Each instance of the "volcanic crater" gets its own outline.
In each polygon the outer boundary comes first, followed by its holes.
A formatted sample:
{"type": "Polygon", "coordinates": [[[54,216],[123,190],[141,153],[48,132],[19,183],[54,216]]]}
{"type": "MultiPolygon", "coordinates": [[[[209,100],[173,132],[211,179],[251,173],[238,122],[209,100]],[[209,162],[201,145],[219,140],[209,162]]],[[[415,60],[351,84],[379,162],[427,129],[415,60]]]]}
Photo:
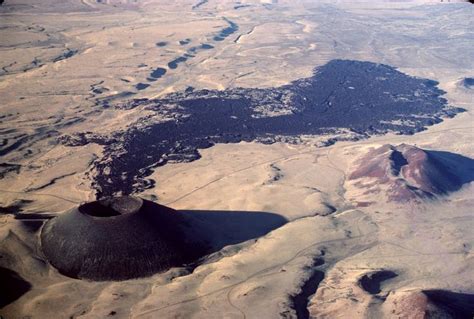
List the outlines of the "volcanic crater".
{"type": "Polygon", "coordinates": [[[367,194],[380,192],[380,186],[384,186],[388,199],[395,202],[405,202],[413,200],[434,199],[458,190],[466,184],[474,180],[474,160],[457,154],[444,151],[426,150],[407,144],[394,145],[386,144],[368,152],[356,162],[355,167],[347,179],[357,187],[367,189],[367,194]]]}
{"type": "Polygon", "coordinates": [[[46,222],[41,229],[40,238],[41,246],[45,257],[59,272],[68,277],[98,281],[123,280],[150,276],[156,273],[163,272],[173,267],[192,267],[198,264],[202,258],[227,246],[262,236],[286,223],[286,219],[276,214],[262,212],[206,211],[176,211],[168,207],[137,197],[123,196],[109,198],[83,204],[53,218],[46,222]]]}

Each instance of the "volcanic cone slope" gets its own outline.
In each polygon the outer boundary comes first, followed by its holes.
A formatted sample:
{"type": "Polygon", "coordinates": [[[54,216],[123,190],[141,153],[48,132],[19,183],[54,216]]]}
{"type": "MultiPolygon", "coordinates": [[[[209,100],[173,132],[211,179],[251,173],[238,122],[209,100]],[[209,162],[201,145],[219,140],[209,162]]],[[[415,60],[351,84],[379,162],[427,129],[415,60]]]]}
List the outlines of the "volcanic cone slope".
{"type": "Polygon", "coordinates": [[[147,276],[167,269],[174,266],[179,266],[195,260],[203,255],[207,250],[204,244],[196,242],[191,238],[189,226],[181,214],[167,207],[135,197],[125,196],[86,203],[59,216],[46,223],[41,232],[41,242],[43,251],[49,262],[63,274],[70,277],[94,280],[122,280],[147,276]]]}
{"type": "Polygon", "coordinates": [[[349,180],[357,180],[358,187],[369,188],[367,194],[376,193],[381,185],[386,185],[388,198],[392,201],[403,202],[416,199],[433,198],[459,190],[463,185],[474,181],[474,160],[458,154],[442,151],[424,150],[412,145],[403,144],[396,146],[387,144],[370,151],[358,161],[356,167],[349,176],[349,180]]]}

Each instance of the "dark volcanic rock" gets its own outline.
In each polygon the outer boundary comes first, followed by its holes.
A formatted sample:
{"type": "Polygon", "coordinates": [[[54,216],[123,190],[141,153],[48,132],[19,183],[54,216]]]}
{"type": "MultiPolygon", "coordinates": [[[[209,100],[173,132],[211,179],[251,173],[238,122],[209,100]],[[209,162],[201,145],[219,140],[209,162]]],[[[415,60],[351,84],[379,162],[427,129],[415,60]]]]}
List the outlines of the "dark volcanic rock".
{"type": "Polygon", "coordinates": [[[151,85],[143,83],[139,83],[134,87],[138,90],[143,90],[149,87],[151,85]]]}
{"type": "Polygon", "coordinates": [[[357,162],[357,167],[349,176],[349,180],[355,180],[369,178],[372,182],[366,185],[369,189],[371,185],[388,185],[388,198],[394,201],[403,202],[420,198],[434,198],[438,195],[444,195],[460,189],[465,184],[474,180],[474,160],[457,154],[439,151],[425,150],[409,145],[403,144],[396,146],[387,144],[370,151],[357,162]]]}
{"type": "Polygon", "coordinates": [[[191,39],[187,38],[188,39],[180,40],[179,43],[181,45],[185,45],[190,43],[191,41],[191,39]]]}
{"type": "Polygon", "coordinates": [[[176,69],[180,63],[186,62],[188,57],[186,56],[182,56],[178,57],[168,63],[168,67],[171,69],[176,69]]]}
{"type": "Polygon", "coordinates": [[[462,81],[463,86],[470,89],[473,88],[474,88],[474,78],[464,78],[462,81]]]}
{"type": "Polygon", "coordinates": [[[146,276],[194,261],[203,255],[207,250],[203,243],[194,240],[190,235],[189,226],[181,214],[171,209],[146,200],[132,197],[118,197],[84,204],[47,222],[44,226],[41,233],[41,243],[43,251],[49,262],[63,274],[71,277],[95,280],[122,280],[146,276]]]}
{"type": "Polygon", "coordinates": [[[78,53],[78,50],[72,50],[68,48],[60,55],[54,59],[53,58],[53,62],[58,62],[72,57],[78,53]]]}
{"type": "Polygon", "coordinates": [[[4,178],[6,175],[12,172],[18,174],[20,171],[21,167],[22,166],[18,164],[6,163],[0,163],[0,179],[4,178]]]}
{"type": "Polygon", "coordinates": [[[234,33],[239,29],[238,25],[232,21],[226,18],[223,19],[228,23],[228,27],[225,28],[221,30],[219,34],[213,37],[213,40],[216,41],[222,41],[234,33]]]}
{"type": "MultiPolygon", "coordinates": [[[[159,114],[165,114],[170,120],[166,122],[133,125],[126,131],[114,133],[112,137],[100,137],[83,134],[76,138],[62,138],[70,145],[92,142],[104,145],[104,157],[94,163],[98,173],[94,184],[98,197],[116,194],[128,194],[153,186],[153,182],[145,180],[153,167],[163,165],[170,161],[188,161],[200,158],[197,149],[209,147],[217,143],[233,143],[256,140],[269,143],[304,134],[314,135],[328,133],[340,128],[346,128],[364,137],[392,131],[402,134],[412,134],[441,121],[441,117],[452,117],[463,109],[450,108],[441,96],[445,93],[436,87],[437,82],[408,76],[389,66],[367,62],[340,60],[334,60],[316,69],[312,77],[299,80],[281,87],[264,89],[235,88],[222,91],[206,90],[197,90],[174,93],[160,99],[145,101],[141,104],[132,99],[129,107],[122,105],[116,107],[131,108],[141,105],[159,114]],[[269,117],[267,113],[278,113],[283,115],[269,117]]],[[[337,141],[331,140],[328,145],[337,141]]]]}
{"type": "MultiPolygon", "coordinates": [[[[172,267],[188,265],[190,267],[198,265],[202,257],[220,250],[224,247],[260,237],[285,224],[287,220],[280,215],[262,212],[220,211],[177,211],[140,198],[126,196],[106,199],[84,204],[56,217],[44,214],[18,214],[16,218],[24,222],[38,221],[40,225],[47,220],[41,231],[40,237],[42,249],[47,260],[63,274],[75,278],[101,281],[106,280],[122,280],[143,277],[167,270],[172,267]]],[[[36,232],[35,225],[28,225],[31,232],[36,232]]]]}
{"type": "Polygon", "coordinates": [[[162,68],[158,67],[160,68],[156,68],[150,75],[150,77],[154,79],[158,79],[162,77],[162,76],[166,74],[166,69],[162,68]]]}
{"type": "Polygon", "coordinates": [[[201,0],[199,1],[194,5],[192,7],[193,10],[198,8],[208,2],[208,0],[201,0]]]}

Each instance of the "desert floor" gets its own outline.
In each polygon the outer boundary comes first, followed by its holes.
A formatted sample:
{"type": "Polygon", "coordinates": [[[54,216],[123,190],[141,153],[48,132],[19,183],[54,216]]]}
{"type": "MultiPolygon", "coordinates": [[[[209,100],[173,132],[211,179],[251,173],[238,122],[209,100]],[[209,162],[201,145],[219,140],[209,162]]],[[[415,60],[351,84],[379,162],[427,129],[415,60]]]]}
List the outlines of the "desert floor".
{"type": "Polygon", "coordinates": [[[52,1],[7,0],[0,10],[0,96],[0,131],[2,135],[0,194],[0,267],[11,269],[32,285],[28,291],[0,310],[5,318],[279,318],[368,318],[420,316],[425,300],[419,301],[421,291],[438,290],[474,295],[474,240],[474,183],[466,183],[459,191],[431,200],[397,203],[387,201],[382,192],[376,195],[365,193],[347,179],[360,157],[379,145],[408,143],[424,149],[450,152],[474,159],[474,89],[462,84],[464,78],[474,77],[474,7],[468,3],[407,2],[201,1],[52,1]],[[387,64],[408,75],[436,80],[449,104],[467,111],[413,135],[386,134],[356,141],[341,141],[323,148],[320,143],[329,136],[302,136],[295,140],[267,145],[255,142],[220,144],[200,151],[201,159],[186,163],[170,163],[152,170],[156,186],[137,195],[189,213],[233,215],[220,224],[216,222],[219,243],[233,243],[207,258],[196,268],[174,268],[148,278],[115,282],[92,282],[64,277],[42,259],[38,228],[17,217],[23,214],[61,214],[79,203],[95,199],[91,184],[95,173],[92,163],[103,154],[102,146],[93,143],[75,148],[58,143],[58,137],[83,132],[108,136],[143,122],[167,120],[149,110],[105,107],[103,103],[117,104],[127,100],[131,91],[134,98],[156,98],[191,87],[198,89],[253,88],[275,87],[311,75],[314,68],[334,59],[359,60],[387,64]],[[286,218],[287,224],[275,229],[257,219],[246,219],[245,214],[274,213],[286,218]],[[362,279],[385,272],[389,278],[375,280],[375,292],[363,288],[362,279]],[[220,33],[232,23],[239,27],[228,36],[220,33]],[[266,235],[256,238],[251,235],[268,226],[266,235]],[[186,60],[173,65],[177,57],[193,52],[186,60]],[[167,71],[148,81],[156,69],[167,71]],[[213,48],[196,49],[206,43],[213,48]]]}

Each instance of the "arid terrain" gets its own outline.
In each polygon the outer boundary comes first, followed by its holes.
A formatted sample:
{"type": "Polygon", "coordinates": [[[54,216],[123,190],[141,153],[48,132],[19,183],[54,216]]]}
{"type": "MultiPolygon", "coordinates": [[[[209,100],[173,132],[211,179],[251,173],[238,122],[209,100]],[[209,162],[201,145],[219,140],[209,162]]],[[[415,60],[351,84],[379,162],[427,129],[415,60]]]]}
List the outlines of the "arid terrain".
{"type": "Polygon", "coordinates": [[[89,0],[5,0],[0,7],[0,312],[1,318],[474,318],[474,28],[474,5],[463,1],[383,1],[243,0],[239,1],[89,0]],[[141,196],[146,207],[132,199],[123,207],[106,198],[123,195],[141,196]],[[153,202],[170,207],[156,209],[165,215],[152,220],[133,214],[152,211],[153,202]],[[136,262],[136,273],[127,268],[128,260],[136,262]],[[155,249],[161,253],[149,257],[146,252],[155,249]]]}

